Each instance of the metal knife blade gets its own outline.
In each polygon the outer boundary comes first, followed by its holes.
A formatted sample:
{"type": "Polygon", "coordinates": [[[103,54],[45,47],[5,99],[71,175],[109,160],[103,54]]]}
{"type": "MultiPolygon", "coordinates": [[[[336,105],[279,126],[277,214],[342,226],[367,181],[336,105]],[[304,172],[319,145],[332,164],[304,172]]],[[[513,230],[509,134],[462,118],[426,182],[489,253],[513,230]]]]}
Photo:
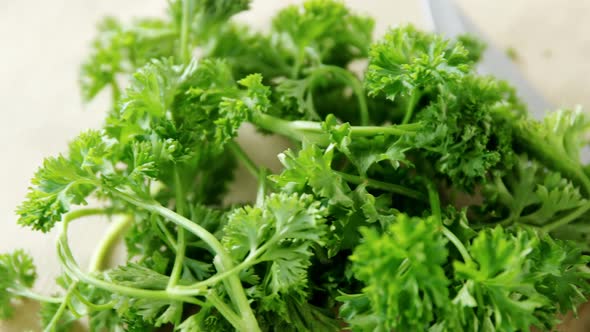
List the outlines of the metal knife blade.
{"type": "Polygon", "coordinates": [[[531,115],[537,119],[541,119],[547,111],[552,110],[552,106],[543,96],[524,76],[517,66],[508,56],[493,45],[475,26],[469,19],[452,0],[422,0],[424,10],[427,17],[427,21],[431,30],[441,34],[448,38],[453,38],[459,35],[467,33],[471,34],[483,40],[488,45],[477,68],[478,72],[482,74],[492,74],[497,77],[507,81],[516,88],[517,93],[527,105],[531,115]]]}

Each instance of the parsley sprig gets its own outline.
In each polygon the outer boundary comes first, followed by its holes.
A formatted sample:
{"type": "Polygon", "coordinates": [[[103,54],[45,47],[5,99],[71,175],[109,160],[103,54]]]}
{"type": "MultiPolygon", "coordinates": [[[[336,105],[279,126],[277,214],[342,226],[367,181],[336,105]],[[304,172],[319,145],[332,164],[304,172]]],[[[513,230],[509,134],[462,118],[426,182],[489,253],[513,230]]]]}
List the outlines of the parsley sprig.
{"type": "Polygon", "coordinates": [[[32,179],[29,193],[17,210],[20,225],[44,232],[61,227],[56,248],[63,272],[56,282],[63,290],[50,296],[34,291],[36,273],[32,258],[22,250],[0,255],[0,319],[13,315],[12,301],[27,297],[41,303],[41,322],[45,331],[67,331],[76,320],[87,317],[91,331],[153,331],[163,328],[178,331],[391,331],[522,331],[534,326],[549,331],[559,323],[559,315],[576,309],[590,294],[588,260],[590,171],[580,160],[590,122],[581,110],[558,110],[539,122],[528,117],[526,107],[510,85],[493,77],[479,75],[473,70],[484,46],[468,36],[451,41],[406,25],[390,30],[381,40],[371,43],[373,20],[350,10],[340,2],[312,0],[279,11],[266,32],[255,32],[231,18],[249,7],[249,1],[171,0],[166,18],[137,20],[126,25],[111,17],[102,22],[89,59],[81,66],[82,96],[89,101],[108,88],[113,100],[102,129],[83,131],[61,155],[47,158],[32,179]],[[274,174],[247,154],[238,143],[239,128],[248,122],[262,134],[282,135],[292,142],[291,148],[277,156],[284,167],[274,174]],[[111,217],[111,228],[98,244],[89,268],[81,267],[69,244],[69,225],[94,214],[111,217]],[[237,165],[241,163],[258,183],[256,201],[227,205],[225,198],[237,165]],[[112,246],[123,237],[127,248],[127,262],[113,267],[106,264],[112,246]],[[349,69],[364,59],[369,63],[363,75],[349,69]],[[83,207],[98,200],[102,207],[83,207]]]}

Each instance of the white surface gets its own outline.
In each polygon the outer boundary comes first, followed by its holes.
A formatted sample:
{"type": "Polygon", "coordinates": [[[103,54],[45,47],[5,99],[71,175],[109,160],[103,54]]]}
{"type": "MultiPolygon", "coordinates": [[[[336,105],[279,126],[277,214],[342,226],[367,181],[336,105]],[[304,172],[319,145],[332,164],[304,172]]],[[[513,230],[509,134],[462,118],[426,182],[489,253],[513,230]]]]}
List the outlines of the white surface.
{"type": "MultiPolygon", "coordinates": [[[[166,4],[165,0],[24,0],[14,1],[2,0],[0,4],[0,101],[0,184],[0,253],[18,248],[25,248],[35,256],[41,277],[36,287],[44,293],[52,289],[53,278],[59,270],[56,264],[53,235],[46,235],[19,228],[13,211],[23,198],[30,178],[44,157],[64,150],[67,141],[83,129],[101,125],[105,107],[99,102],[84,106],[80,101],[77,84],[78,66],[88,52],[88,44],[95,34],[95,23],[107,13],[127,20],[134,16],[161,15],[166,4]]],[[[520,57],[519,64],[531,79],[554,104],[570,106],[577,103],[590,105],[590,96],[587,92],[590,85],[590,41],[587,33],[590,29],[590,1],[584,0],[557,1],[553,0],[461,0],[460,4],[486,34],[502,48],[515,47],[520,57]]],[[[377,33],[383,33],[388,25],[410,22],[423,25],[418,1],[402,0],[395,1],[351,0],[346,2],[352,7],[376,17],[377,33]]],[[[100,236],[104,223],[89,221],[74,226],[72,240],[82,264],[88,260],[95,239],[100,236]]],[[[255,0],[252,12],[241,15],[244,20],[264,25],[276,9],[297,1],[255,0]]],[[[18,311],[19,322],[0,323],[0,331],[21,331],[35,326],[31,319],[35,317],[34,310],[28,309],[18,311]]],[[[274,157],[279,149],[262,149],[252,144],[253,138],[249,135],[245,141],[247,150],[258,154],[257,159],[276,164],[274,157]]],[[[238,187],[249,188],[253,182],[245,175],[238,187]]],[[[249,189],[244,189],[237,199],[246,199],[249,189]]]]}

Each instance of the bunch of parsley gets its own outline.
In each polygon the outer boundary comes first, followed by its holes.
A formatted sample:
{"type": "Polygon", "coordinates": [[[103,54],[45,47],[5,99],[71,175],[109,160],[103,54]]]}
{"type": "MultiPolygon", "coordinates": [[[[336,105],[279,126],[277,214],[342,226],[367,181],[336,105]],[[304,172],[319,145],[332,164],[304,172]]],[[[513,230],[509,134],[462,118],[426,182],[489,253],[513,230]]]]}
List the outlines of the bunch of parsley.
{"type": "Polygon", "coordinates": [[[406,26],[390,30],[381,40],[371,44],[372,19],[353,13],[339,1],[312,0],[280,10],[267,33],[256,32],[232,20],[232,16],[248,8],[248,0],[172,0],[165,19],[140,19],[128,25],[108,17],[101,25],[91,57],[82,65],[81,84],[86,101],[109,88],[113,101],[102,129],[85,131],[71,142],[67,153],[46,159],[33,178],[29,194],[18,210],[20,224],[45,233],[60,224],[57,251],[64,273],[57,281],[64,291],[50,296],[32,290],[36,275],[32,259],[22,250],[0,256],[0,319],[12,316],[11,300],[27,297],[41,302],[41,321],[46,331],[67,331],[76,320],[87,319],[91,331],[154,331],[163,328],[176,331],[527,331],[533,326],[550,331],[559,321],[559,315],[575,309],[590,293],[587,249],[590,232],[590,166],[580,163],[580,151],[587,142],[590,118],[579,110],[558,110],[539,122],[528,117],[526,107],[507,83],[473,71],[483,46],[469,37],[450,40],[406,26]],[[278,156],[285,168],[277,175],[252,162],[236,142],[238,128],[247,121],[264,133],[287,136],[294,146],[278,156]],[[99,244],[89,269],[80,268],[68,243],[68,225],[90,215],[112,215],[112,228],[99,244]],[[223,205],[223,199],[237,164],[242,162],[259,183],[256,201],[245,205],[223,205]],[[106,270],[104,257],[119,236],[124,236],[128,257],[127,264],[106,270]],[[351,63],[369,60],[363,76],[350,70],[351,63]],[[101,207],[83,207],[89,199],[101,201],[101,207]]]}

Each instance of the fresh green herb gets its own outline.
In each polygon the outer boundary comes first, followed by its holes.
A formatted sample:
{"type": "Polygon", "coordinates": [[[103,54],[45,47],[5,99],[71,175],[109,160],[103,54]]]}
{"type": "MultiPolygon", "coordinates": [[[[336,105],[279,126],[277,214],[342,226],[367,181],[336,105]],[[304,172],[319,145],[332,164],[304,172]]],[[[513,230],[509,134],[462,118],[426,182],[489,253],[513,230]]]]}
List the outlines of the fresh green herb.
{"type": "Polygon", "coordinates": [[[13,316],[12,300],[28,298],[41,302],[41,322],[45,331],[68,331],[74,322],[87,316],[91,331],[232,331],[525,331],[532,327],[551,331],[559,322],[559,315],[575,310],[590,295],[588,246],[590,206],[590,167],[580,162],[581,149],[586,145],[590,121],[580,110],[562,110],[548,114],[543,123],[528,118],[526,107],[508,83],[473,72],[484,46],[470,36],[450,40],[406,26],[390,30],[381,40],[371,44],[372,19],[353,13],[340,2],[314,0],[279,11],[267,32],[261,34],[235,22],[231,16],[248,8],[248,1],[171,0],[167,18],[139,20],[128,26],[110,18],[101,23],[91,58],[82,65],[82,95],[89,101],[107,87],[112,93],[112,104],[102,129],[82,132],[62,155],[47,158],[34,177],[27,198],[18,208],[19,224],[44,232],[60,227],[57,252],[64,274],[57,280],[62,292],[49,297],[33,290],[36,273],[32,259],[22,250],[0,256],[0,319],[13,316]],[[253,162],[237,142],[238,130],[245,122],[253,125],[263,134],[283,135],[292,141],[292,148],[277,156],[285,168],[275,175],[253,162]],[[90,215],[107,215],[113,219],[109,232],[98,244],[88,270],[81,268],[69,244],[68,225],[90,215]],[[237,164],[241,162],[258,182],[257,198],[249,204],[225,205],[223,200],[237,164]],[[127,247],[128,262],[112,268],[104,265],[110,249],[122,236],[127,247]],[[369,61],[363,78],[348,68],[354,60],[369,61]],[[102,202],[101,208],[82,207],[95,199],[102,202]]]}

